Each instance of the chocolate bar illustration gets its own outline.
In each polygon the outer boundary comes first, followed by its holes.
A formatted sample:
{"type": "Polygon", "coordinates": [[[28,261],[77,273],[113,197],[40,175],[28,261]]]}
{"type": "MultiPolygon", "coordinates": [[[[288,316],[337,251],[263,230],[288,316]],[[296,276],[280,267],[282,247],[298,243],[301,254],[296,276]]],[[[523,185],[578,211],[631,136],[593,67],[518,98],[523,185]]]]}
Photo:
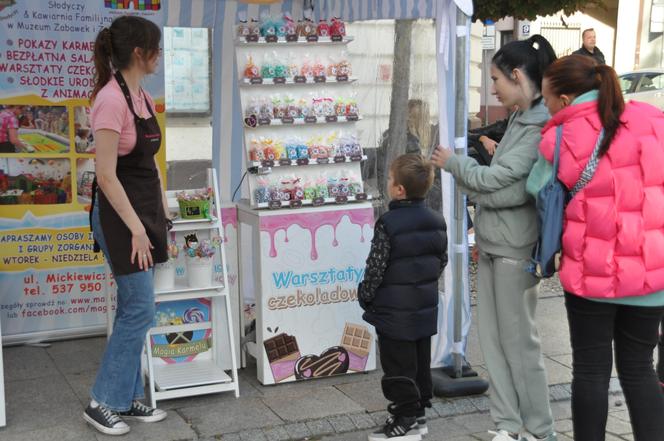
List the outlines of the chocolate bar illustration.
{"type": "Polygon", "coordinates": [[[341,346],[345,348],[349,354],[349,369],[356,372],[361,372],[365,371],[367,361],[371,350],[372,336],[366,327],[362,325],[358,325],[350,323],[346,323],[341,341],[341,346]]]}
{"type": "Polygon", "coordinates": [[[323,351],[320,356],[314,355],[306,355],[298,359],[295,365],[295,375],[297,379],[307,379],[331,376],[347,373],[349,365],[349,359],[348,352],[342,347],[338,346],[334,346],[323,351]]]}
{"type": "Polygon", "coordinates": [[[282,333],[264,341],[264,346],[273,376],[275,382],[279,382],[293,375],[295,363],[301,356],[297,342],[294,336],[291,336],[285,333],[282,333]]]}

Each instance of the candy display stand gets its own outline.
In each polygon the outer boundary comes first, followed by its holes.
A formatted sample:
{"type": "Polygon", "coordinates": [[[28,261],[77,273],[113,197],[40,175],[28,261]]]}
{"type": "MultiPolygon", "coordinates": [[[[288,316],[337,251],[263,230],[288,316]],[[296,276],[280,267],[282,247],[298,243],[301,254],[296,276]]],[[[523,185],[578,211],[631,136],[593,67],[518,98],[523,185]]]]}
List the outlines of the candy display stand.
{"type": "MultiPolygon", "coordinates": [[[[173,320],[162,323],[157,319],[157,326],[151,329],[146,337],[145,368],[148,379],[148,387],[152,406],[156,406],[157,401],[182,397],[230,391],[239,397],[235,333],[229,286],[226,271],[226,257],[222,241],[217,246],[214,264],[212,258],[197,260],[207,260],[204,265],[183,264],[189,257],[181,253],[176,263],[175,285],[168,289],[155,289],[155,298],[158,311],[164,309],[172,312],[173,320]]],[[[214,196],[210,202],[209,217],[201,219],[175,219],[170,239],[182,244],[184,235],[195,234],[207,240],[223,236],[223,232],[216,171],[208,169],[208,188],[214,189],[214,196]]],[[[167,191],[168,207],[172,213],[177,213],[180,207],[176,198],[176,191],[167,191]]]]}
{"type": "Polygon", "coordinates": [[[373,370],[376,366],[375,333],[373,328],[362,320],[362,312],[357,301],[357,284],[362,278],[373,229],[373,209],[370,203],[357,203],[340,206],[307,207],[294,210],[255,210],[247,202],[238,204],[240,281],[243,295],[255,298],[256,330],[256,341],[246,343],[245,350],[248,355],[256,359],[258,379],[263,385],[313,379],[373,370]]]}

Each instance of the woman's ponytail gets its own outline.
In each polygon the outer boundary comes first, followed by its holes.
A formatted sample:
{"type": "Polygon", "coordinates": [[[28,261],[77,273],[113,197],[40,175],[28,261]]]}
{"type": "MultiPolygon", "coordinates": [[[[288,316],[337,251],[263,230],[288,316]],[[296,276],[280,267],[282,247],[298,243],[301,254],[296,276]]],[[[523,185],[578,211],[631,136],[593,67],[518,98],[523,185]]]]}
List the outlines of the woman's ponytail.
{"type": "Polygon", "coordinates": [[[620,117],[624,110],[625,105],[619,81],[615,72],[612,68],[603,64],[595,66],[595,71],[598,77],[598,87],[599,91],[598,102],[598,111],[602,125],[605,131],[603,140],[599,152],[600,157],[606,153],[621,124],[620,117]]]}
{"type": "Polygon", "coordinates": [[[94,87],[90,98],[92,102],[100,90],[110,81],[112,74],[111,62],[112,54],[112,41],[111,30],[108,28],[103,28],[96,37],[94,48],[93,56],[95,68],[94,83],[94,87]]]}

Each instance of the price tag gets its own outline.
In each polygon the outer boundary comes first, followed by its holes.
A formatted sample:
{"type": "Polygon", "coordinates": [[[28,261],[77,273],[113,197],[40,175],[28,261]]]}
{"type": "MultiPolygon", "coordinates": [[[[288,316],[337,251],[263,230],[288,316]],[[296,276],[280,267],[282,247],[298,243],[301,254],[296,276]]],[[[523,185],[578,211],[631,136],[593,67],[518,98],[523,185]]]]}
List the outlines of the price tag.
{"type": "Polygon", "coordinates": [[[301,75],[296,75],[298,76],[294,76],[294,82],[299,84],[301,83],[305,83],[307,82],[306,77],[301,75]]]}
{"type": "Polygon", "coordinates": [[[299,208],[303,205],[301,200],[294,200],[290,201],[290,208],[299,208]]]}
{"type": "Polygon", "coordinates": [[[339,82],[347,82],[348,80],[348,75],[337,75],[336,77],[336,81],[339,82]]]}
{"type": "Polygon", "coordinates": [[[317,123],[318,120],[316,116],[309,116],[305,117],[305,123],[317,123]]]}
{"type": "Polygon", "coordinates": [[[262,84],[263,82],[263,78],[261,77],[254,77],[250,79],[250,84],[262,84]]]}
{"type": "Polygon", "coordinates": [[[289,42],[297,42],[299,38],[297,34],[291,34],[286,36],[286,41],[289,42]]]}
{"type": "Polygon", "coordinates": [[[281,208],[282,204],[282,202],[278,200],[276,201],[272,201],[268,202],[268,208],[271,209],[277,209],[281,208]]]}
{"type": "Polygon", "coordinates": [[[329,123],[333,122],[337,122],[338,120],[337,116],[335,115],[330,115],[325,117],[325,121],[329,123]]]}
{"type": "Polygon", "coordinates": [[[292,161],[286,158],[283,158],[279,160],[279,165],[282,166],[290,166],[292,161]]]}
{"type": "Polygon", "coordinates": [[[258,120],[258,124],[261,125],[269,125],[271,124],[271,120],[268,118],[259,118],[258,120]]]}
{"type": "Polygon", "coordinates": [[[346,196],[338,196],[335,198],[335,202],[338,204],[346,204],[348,201],[348,197],[346,196]]]}
{"type": "Polygon", "coordinates": [[[357,121],[359,120],[359,116],[356,114],[350,114],[352,115],[347,115],[346,118],[347,121],[357,121]]]}
{"type": "Polygon", "coordinates": [[[245,38],[246,42],[258,42],[259,40],[259,36],[254,34],[250,35],[247,35],[245,38]]]}
{"type": "Polygon", "coordinates": [[[267,43],[275,43],[278,41],[278,37],[275,35],[268,35],[270,36],[266,36],[265,39],[267,43]]]}
{"type": "Polygon", "coordinates": [[[315,207],[321,206],[325,204],[325,202],[324,198],[320,197],[318,197],[314,199],[313,198],[312,205],[315,207]]]}
{"type": "Polygon", "coordinates": [[[346,162],[346,157],[342,155],[338,155],[334,157],[334,163],[342,163],[346,162]]]}
{"type": "Polygon", "coordinates": [[[310,35],[306,37],[306,41],[309,42],[318,42],[318,35],[310,35]]]}
{"type": "Polygon", "coordinates": [[[298,166],[304,166],[309,165],[309,159],[307,158],[300,158],[299,160],[298,158],[296,162],[298,166]]]}
{"type": "Polygon", "coordinates": [[[291,117],[283,117],[282,119],[281,117],[282,124],[292,124],[294,123],[294,119],[291,117]]]}
{"type": "Polygon", "coordinates": [[[273,78],[273,83],[276,84],[285,84],[286,82],[286,78],[284,77],[277,77],[273,78]]]}
{"type": "Polygon", "coordinates": [[[326,81],[326,77],[322,75],[318,76],[314,76],[314,82],[317,83],[325,83],[326,81]]]}
{"type": "Polygon", "coordinates": [[[264,167],[274,167],[274,161],[272,160],[264,160],[262,161],[261,162],[261,166],[264,167]]]}
{"type": "Polygon", "coordinates": [[[364,201],[368,200],[368,195],[365,193],[358,193],[355,195],[355,199],[358,201],[364,201]]]}

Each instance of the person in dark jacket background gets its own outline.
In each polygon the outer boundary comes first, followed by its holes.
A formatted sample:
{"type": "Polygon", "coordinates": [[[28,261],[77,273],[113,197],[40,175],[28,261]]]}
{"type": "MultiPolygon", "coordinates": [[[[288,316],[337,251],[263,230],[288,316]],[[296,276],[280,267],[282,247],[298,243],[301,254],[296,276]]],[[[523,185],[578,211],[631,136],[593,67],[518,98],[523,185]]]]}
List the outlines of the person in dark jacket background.
{"type": "Polygon", "coordinates": [[[582,35],[582,39],[583,43],[581,48],[573,52],[573,54],[582,55],[590,57],[596,60],[597,63],[601,65],[605,64],[605,57],[601,50],[596,46],[596,34],[594,28],[588,28],[583,31],[582,35]]]}
{"type": "Polygon", "coordinates": [[[430,369],[431,351],[431,336],[437,334],[438,279],[447,263],[447,247],[446,224],[441,215],[425,206],[425,198],[434,180],[434,171],[432,163],[419,154],[404,154],[394,160],[389,169],[388,190],[391,200],[388,211],[376,221],[374,235],[363,282],[358,287],[359,304],[365,311],[363,318],[376,328],[381,362],[384,373],[381,384],[384,395],[391,403],[388,407],[389,417],[384,427],[368,436],[370,441],[385,439],[416,441],[427,431],[424,409],[431,406],[432,386],[430,369]]]}

